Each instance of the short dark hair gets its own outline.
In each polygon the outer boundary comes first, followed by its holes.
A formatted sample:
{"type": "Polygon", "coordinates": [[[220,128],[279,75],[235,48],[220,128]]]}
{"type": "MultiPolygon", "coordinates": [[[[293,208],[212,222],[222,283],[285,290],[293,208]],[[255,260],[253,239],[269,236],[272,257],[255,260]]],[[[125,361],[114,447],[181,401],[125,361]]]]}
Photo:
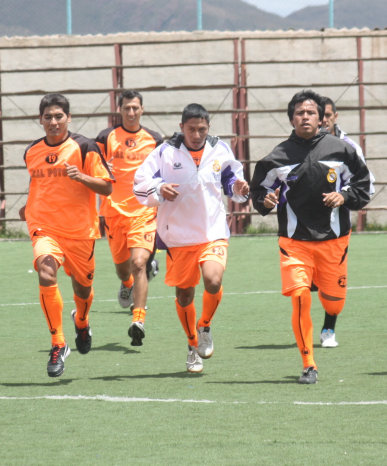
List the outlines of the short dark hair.
{"type": "Polygon", "coordinates": [[[333,112],[336,113],[337,111],[336,106],[334,102],[331,98],[322,96],[322,103],[323,101],[325,108],[327,105],[331,105],[333,112]]]}
{"type": "Polygon", "coordinates": [[[311,90],[304,90],[295,94],[289,103],[287,112],[290,122],[293,118],[296,104],[302,103],[307,100],[313,100],[317,105],[319,116],[320,121],[322,121],[324,117],[325,109],[325,105],[320,95],[311,90]]]}
{"type": "Polygon", "coordinates": [[[191,103],[184,108],[182,113],[181,122],[183,124],[190,119],[195,118],[205,119],[209,125],[210,118],[208,112],[202,105],[194,103],[191,103]]]}
{"type": "Polygon", "coordinates": [[[68,100],[64,95],[57,93],[51,93],[46,95],[42,98],[40,102],[39,109],[40,116],[42,116],[44,112],[44,111],[47,107],[55,105],[60,107],[66,115],[69,115],[70,111],[70,104],[68,100]]]}
{"type": "Polygon", "coordinates": [[[143,103],[143,98],[139,91],[133,90],[126,90],[122,92],[123,93],[119,96],[118,105],[120,107],[121,107],[124,99],[133,100],[131,99],[138,98],[142,107],[143,103]]]}

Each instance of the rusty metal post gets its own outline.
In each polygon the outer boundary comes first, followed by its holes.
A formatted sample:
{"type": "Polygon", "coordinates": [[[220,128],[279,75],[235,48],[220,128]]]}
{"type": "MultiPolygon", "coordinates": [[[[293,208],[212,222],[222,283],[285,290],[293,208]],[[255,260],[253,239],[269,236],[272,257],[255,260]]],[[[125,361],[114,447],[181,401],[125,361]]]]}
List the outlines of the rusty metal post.
{"type": "MultiPolygon", "coordinates": [[[[4,148],[3,144],[0,144],[0,203],[0,218],[5,218],[5,210],[6,200],[4,192],[5,192],[5,178],[4,171],[5,173],[4,164],[4,148]]],[[[1,73],[0,74],[0,141],[3,142],[3,135],[2,112],[2,103],[1,92],[2,88],[1,83],[1,73]]],[[[0,226],[0,231],[6,230],[6,223],[1,221],[0,226]]],[[[1,67],[0,70],[1,71],[1,67]]]]}
{"type": "MultiPolygon", "coordinates": [[[[238,152],[237,158],[240,160],[250,161],[248,133],[249,135],[248,116],[247,87],[246,58],[246,52],[245,41],[243,38],[240,43],[241,49],[240,74],[239,103],[238,133],[239,137],[238,152]]],[[[237,231],[239,234],[243,233],[247,225],[250,224],[251,219],[250,215],[238,215],[237,222],[237,231]]],[[[237,211],[242,212],[249,212],[249,207],[248,202],[244,204],[237,204],[237,211]]],[[[245,178],[250,182],[250,165],[248,162],[244,167],[245,178]]]]}
{"type": "MultiPolygon", "coordinates": [[[[233,109],[236,111],[232,113],[232,131],[236,136],[232,138],[231,143],[231,147],[237,159],[238,158],[239,144],[238,132],[239,122],[239,99],[240,83],[239,60],[239,39],[233,39],[234,51],[234,75],[233,98],[233,109]]],[[[229,199],[228,202],[228,209],[230,217],[230,228],[231,234],[237,233],[237,216],[234,215],[235,203],[229,199]]]]}
{"type": "MultiPolygon", "coordinates": [[[[114,44],[115,65],[112,69],[112,75],[113,91],[110,91],[110,111],[114,114],[117,110],[117,90],[123,88],[123,81],[122,58],[122,44],[114,44]]],[[[108,119],[108,126],[113,126],[120,123],[120,118],[115,115],[110,115],[108,119]]]]}
{"type": "MultiPolygon", "coordinates": [[[[362,39],[360,36],[356,38],[357,50],[358,81],[358,88],[359,110],[359,124],[360,134],[359,138],[360,146],[363,152],[365,159],[366,157],[366,148],[365,125],[365,114],[366,116],[364,105],[365,107],[364,88],[364,63],[362,57],[362,39]]],[[[366,223],[366,211],[362,210],[358,212],[357,219],[357,224],[356,231],[364,231],[366,223]]]]}

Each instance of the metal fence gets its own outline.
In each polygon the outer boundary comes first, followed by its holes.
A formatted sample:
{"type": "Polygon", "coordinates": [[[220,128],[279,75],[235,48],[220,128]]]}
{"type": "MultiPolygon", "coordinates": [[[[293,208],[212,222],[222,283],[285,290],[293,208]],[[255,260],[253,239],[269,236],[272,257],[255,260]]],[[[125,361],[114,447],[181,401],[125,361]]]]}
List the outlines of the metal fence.
{"type": "MultiPolygon", "coordinates": [[[[143,117],[167,137],[171,135],[179,119],[184,102],[197,101],[207,106],[220,136],[229,142],[237,158],[244,164],[246,177],[249,181],[252,165],[289,134],[290,128],[286,119],[286,106],[292,95],[302,88],[312,88],[336,101],[348,132],[358,140],[376,178],[376,193],[370,205],[358,215],[357,229],[363,230],[367,212],[387,212],[386,190],[387,170],[385,112],[387,108],[387,31],[323,31],[313,33],[297,32],[222,34],[203,34],[155,35],[141,40],[135,35],[117,40],[109,36],[94,41],[88,37],[65,41],[57,38],[36,40],[17,40],[0,43],[0,226],[17,221],[17,208],[25,202],[28,185],[22,154],[25,146],[38,136],[33,136],[38,122],[37,103],[44,94],[55,91],[65,94],[76,104],[72,120],[91,137],[96,136],[96,130],[117,123],[120,117],[116,112],[118,95],[124,88],[135,88],[146,95],[146,112],[143,117]]],[[[250,204],[241,205],[228,202],[230,228],[233,234],[242,233],[256,215],[250,204]]]]}

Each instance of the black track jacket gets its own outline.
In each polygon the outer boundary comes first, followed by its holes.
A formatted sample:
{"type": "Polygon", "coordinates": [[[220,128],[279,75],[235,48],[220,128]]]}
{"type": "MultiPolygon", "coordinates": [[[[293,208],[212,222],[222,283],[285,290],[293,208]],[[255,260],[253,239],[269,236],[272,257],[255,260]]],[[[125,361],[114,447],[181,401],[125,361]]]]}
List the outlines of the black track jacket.
{"type": "Polygon", "coordinates": [[[336,238],[349,234],[351,227],[349,211],[362,209],[370,200],[371,179],[368,168],[358,155],[353,147],[334,136],[329,134],[323,129],[309,141],[299,137],[293,131],[289,138],[274,148],[270,154],[257,162],[250,188],[254,207],[262,215],[267,215],[271,209],[265,208],[263,204],[266,194],[280,187],[280,198],[277,206],[278,228],[278,235],[298,240],[313,241],[322,241],[336,238]],[[345,200],[342,206],[334,209],[324,206],[322,193],[340,192],[345,200]]]}

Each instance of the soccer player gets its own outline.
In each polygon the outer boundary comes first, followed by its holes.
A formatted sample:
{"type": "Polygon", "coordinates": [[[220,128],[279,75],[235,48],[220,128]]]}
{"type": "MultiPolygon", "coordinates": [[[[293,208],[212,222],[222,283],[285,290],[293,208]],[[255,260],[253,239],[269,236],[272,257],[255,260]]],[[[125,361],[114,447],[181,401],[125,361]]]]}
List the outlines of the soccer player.
{"type": "Polygon", "coordinates": [[[94,240],[99,237],[99,223],[96,205],[96,193],[105,196],[112,192],[112,178],[107,166],[95,142],[68,130],[68,125],[71,121],[70,107],[69,102],[65,96],[56,93],[44,96],[40,103],[40,122],[47,136],[33,142],[26,148],[24,159],[30,175],[30,184],[27,202],[20,212],[21,218],[26,220],[33,247],[34,265],[39,277],[40,302],[51,334],[52,346],[47,367],[48,377],[59,377],[64,371],[64,362],[70,353],[70,349],[65,340],[62,323],[63,300],[57,284],[57,274],[59,267],[63,265],[65,272],[71,277],[76,308],[71,314],[75,326],[77,350],[82,354],[88,353],[91,347],[92,335],[88,317],[94,294],[92,286],[95,265],[94,256],[94,240]]]}
{"type": "MultiPolygon", "coordinates": [[[[341,129],[337,123],[338,114],[336,106],[332,99],[328,97],[322,97],[322,102],[325,106],[324,115],[322,126],[324,128],[331,134],[348,143],[355,149],[358,156],[366,163],[361,147],[354,141],[341,129]]],[[[322,329],[321,328],[320,338],[321,346],[325,348],[331,348],[339,346],[336,337],[335,330],[337,315],[331,315],[325,312],[325,317],[322,329]]],[[[374,193],[373,183],[370,187],[370,195],[372,196],[374,193]]],[[[371,183],[375,180],[371,172],[370,171],[371,183]]]]}
{"type": "Polygon", "coordinates": [[[189,372],[201,372],[203,368],[202,358],[208,358],[212,356],[214,349],[210,325],[222,297],[222,279],[226,264],[229,233],[222,196],[222,187],[225,194],[236,202],[246,202],[249,191],[248,183],[243,179],[243,169],[241,163],[236,160],[229,146],[218,138],[209,135],[209,115],[206,109],[198,104],[190,104],[183,109],[180,127],[182,133],[175,133],[172,138],[153,151],[136,172],[134,192],[139,201],[148,207],[158,207],[157,222],[157,247],[167,249],[167,269],[165,281],[167,285],[175,287],[176,293],[175,303],[178,316],[188,339],[188,353],[186,367],[189,372]],[[205,290],[203,295],[201,316],[197,322],[194,302],[195,288],[200,280],[200,270],[202,274],[205,290]]]}
{"type": "MultiPolygon", "coordinates": [[[[100,212],[104,217],[106,232],[117,275],[121,281],[118,297],[120,305],[124,308],[132,307],[132,322],[128,331],[133,346],[141,346],[145,333],[144,325],[146,312],[146,303],[148,291],[148,279],[153,276],[148,264],[158,265],[153,259],[156,224],[156,209],[145,207],[138,202],[133,193],[134,173],[146,158],[150,152],[162,142],[160,134],[142,126],[140,122],[144,110],[142,94],[134,90],[126,90],[119,97],[119,109],[122,119],[122,124],[105,129],[98,135],[96,140],[107,162],[111,164],[112,170],[116,180],[112,194],[108,197],[102,199],[100,212]]],[[[153,273],[157,273],[157,269],[153,273]]]]}
{"type": "Polygon", "coordinates": [[[348,245],[351,231],[350,210],[362,209],[370,200],[371,179],[369,170],[352,146],[320,129],[324,116],[324,104],[321,97],[310,89],[295,94],[288,105],[288,117],[294,129],[289,138],[274,148],[270,154],[257,162],[251,184],[251,194],[254,207],[263,215],[267,215],[273,208],[277,206],[279,245],[283,295],[292,297],[292,326],[303,363],[303,372],[298,381],[303,384],[316,384],[318,374],[313,352],[313,329],[311,317],[311,290],[312,282],[317,285],[319,298],[327,314],[333,318],[343,310],[346,294],[348,245]]]}

